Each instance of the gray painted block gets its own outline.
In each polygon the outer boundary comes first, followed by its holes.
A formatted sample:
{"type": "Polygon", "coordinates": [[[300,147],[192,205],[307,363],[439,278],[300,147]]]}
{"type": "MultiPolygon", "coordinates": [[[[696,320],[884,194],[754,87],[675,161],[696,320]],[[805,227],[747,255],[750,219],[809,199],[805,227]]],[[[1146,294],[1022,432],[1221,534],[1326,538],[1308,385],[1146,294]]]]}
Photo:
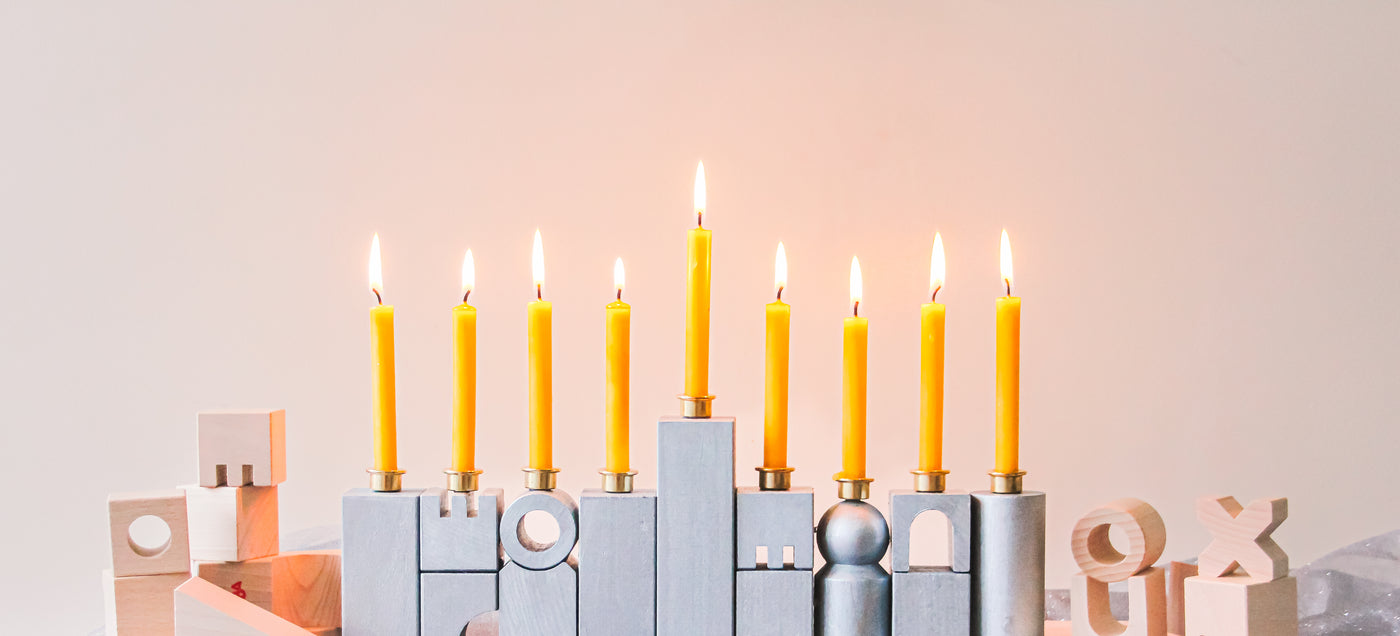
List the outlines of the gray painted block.
{"type": "Polygon", "coordinates": [[[440,488],[424,489],[419,499],[420,513],[420,570],[424,572],[496,572],[500,568],[502,556],[498,533],[504,502],[502,489],[487,489],[471,493],[453,492],[440,488]]]}
{"type": "Polygon", "coordinates": [[[741,636],[812,636],[814,632],[813,591],[813,574],[811,570],[761,570],[742,570],[736,573],[736,635],[741,636]]]}
{"type": "Polygon", "coordinates": [[[352,489],[342,496],[342,632],[344,636],[381,636],[387,634],[412,636],[419,634],[419,576],[418,531],[420,490],[404,490],[396,493],[374,492],[367,489],[352,489]]]}
{"type": "Polygon", "coordinates": [[[494,611],[497,607],[497,574],[493,572],[464,573],[460,572],[425,572],[420,575],[421,595],[421,636],[461,636],[469,622],[479,615],[494,611]]]}
{"type": "Polygon", "coordinates": [[[969,636],[971,632],[971,574],[953,571],[948,567],[933,567],[915,566],[908,571],[893,573],[892,578],[893,593],[892,612],[893,633],[902,636],[969,636]]]}
{"type": "Polygon", "coordinates": [[[924,493],[911,490],[895,490],[890,493],[891,527],[892,538],[891,553],[893,572],[910,572],[911,527],[916,517],[925,511],[934,510],[941,512],[947,517],[951,529],[949,544],[949,563],[953,572],[968,573],[971,568],[972,525],[971,520],[971,495],[962,492],[924,493]]]}
{"type": "Polygon", "coordinates": [[[577,634],[578,600],[578,576],[573,563],[565,562],[545,570],[526,569],[513,562],[507,562],[499,574],[500,609],[499,620],[499,636],[564,636],[577,634]]]}
{"type": "Polygon", "coordinates": [[[757,548],[761,546],[767,549],[766,569],[775,570],[785,568],[783,547],[792,546],[793,562],[789,567],[799,570],[812,570],[814,565],[813,520],[813,489],[808,487],[794,488],[787,491],[763,491],[755,487],[740,487],[736,494],[737,531],[736,570],[752,570],[758,567],[757,548]]]}
{"type": "Polygon", "coordinates": [[[674,418],[658,420],[657,584],[657,633],[663,636],[688,636],[733,635],[734,625],[735,503],[734,495],[734,418],[674,418]]]}
{"type": "Polygon", "coordinates": [[[535,570],[547,570],[565,561],[573,550],[578,538],[578,509],[574,500],[563,490],[530,490],[518,497],[503,513],[500,525],[500,539],[505,554],[518,566],[535,570]],[[554,518],[559,532],[558,538],[553,543],[541,543],[530,538],[526,533],[523,526],[525,515],[537,511],[546,513],[554,518]]]}
{"type": "Polygon", "coordinates": [[[973,492],[973,523],[976,533],[973,543],[973,633],[983,636],[1045,636],[1045,530],[1046,498],[1044,493],[998,494],[985,491],[973,492]]]}
{"type": "Polygon", "coordinates": [[[579,633],[583,636],[653,635],[656,627],[656,490],[638,490],[631,493],[609,493],[599,489],[585,489],[580,499],[578,568],[579,586],[579,633]]]}

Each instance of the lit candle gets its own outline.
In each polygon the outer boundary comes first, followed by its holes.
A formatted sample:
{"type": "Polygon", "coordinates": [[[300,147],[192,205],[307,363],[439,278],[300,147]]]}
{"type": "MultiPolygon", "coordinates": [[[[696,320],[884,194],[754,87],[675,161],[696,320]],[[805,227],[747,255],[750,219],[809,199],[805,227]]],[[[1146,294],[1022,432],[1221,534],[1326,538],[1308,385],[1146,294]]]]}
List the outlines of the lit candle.
{"type": "Polygon", "coordinates": [[[396,431],[394,326],[394,314],[393,305],[383,305],[383,284],[379,237],[375,234],[372,241],[369,268],[369,279],[370,287],[376,298],[377,304],[370,310],[373,390],[372,396],[373,452],[373,470],[382,473],[397,472],[396,431]]]}
{"type": "Polygon", "coordinates": [[[542,300],[542,288],[544,276],[544,265],[541,234],[536,230],[532,252],[532,271],[535,284],[536,298],[528,304],[528,342],[530,386],[529,453],[529,470],[542,471],[553,471],[552,456],[552,304],[542,300]]]}
{"type": "Polygon", "coordinates": [[[605,471],[620,474],[629,472],[630,376],[630,306],[621,299],[625,278],[622,258],[617,258],[614,267],[614,282],[617,298],[606,306],[606,367],[605,371],[607,388],[606,399],[606,460],[605,471]]]}
{"type": "Polygon", "coordinates": [[[936,233],[933,245],[930,268],[930,302],[923,305],[921,310],[920,353],[921,380],[920,391],[920,432],[918,470],[927,473],[935,473],[942,470],[945,338],[945,306],[935,300],[944,283],[945,271],[945,256],[940,234],[936,233]]]}
{"type": "Polygon", "coordinates": [[[708,398],[709,326],[711,271],[711,231],[702,227],[706,203],[706,189],[703,162],[697,168],[694,185],[694,204],[697,226],[689,230],[687,236],[688,258],[686,308],[686,338],[685,395],[691,398],[708,398]]]}
{"type": "Polygon", "coordinates": [[[844,320],[843,355],[843,460],[841,478],[861,481],[866,478],[866,407],[868,320],[859,316],[859,309],[862,293],[862,280],[858,259],[852,258],[850,274],[850,293],[853,315],[844,320]]]}
{"type": "Polygon", "coordinates": [[[455,307],[452,312],[454,355],[454,373],[452,451],[451,471],[461,473],[474,472],[475,430],[476,420],[477,310],[467,302],[474,287],[474,263],[472,251],[468,249],[462,263],[461,278],[463,296],[461,304],[455,307]]]}
{"type": "Polygon", "coordinates": [[[1019,422],[1019,376],[1021,299],[1012,295],[1012,257],[1009,239],[1005,229],[1001,235],[1000,256],[1001,274],[1007,294],[996,301],[996,320],[997,334],[996,357],[996,439],[995,474],[1012,475],[1018,472],[1019,422]]]}
{"type": "Polygon", "coordinates": [[[787,264],[784,246],[779,242],[775,260],[775,290],[776,300],[766,305],[765,390],[764,445],[764,468],[787,468],[790,306],[782,301],[782,294],[787,280],[787,264]]]}

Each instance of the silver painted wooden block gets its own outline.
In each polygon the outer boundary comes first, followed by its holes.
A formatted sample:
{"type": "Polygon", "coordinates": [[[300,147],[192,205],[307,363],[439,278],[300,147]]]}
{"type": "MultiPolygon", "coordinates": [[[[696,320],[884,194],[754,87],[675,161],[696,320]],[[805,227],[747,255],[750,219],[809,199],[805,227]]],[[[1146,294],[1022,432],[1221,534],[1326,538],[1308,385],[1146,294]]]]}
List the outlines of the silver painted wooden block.
{"type": "Polygon", "coordinates": [[[911,530],[916,517],[927,511],[940,511],[949,521],[949,564],[952,571],[963,573],[969,572],[971,568],[971,546],[972,534],[971,511],[971,495],[961,492],[927,493],[910,490],[895,490],[890,492],[891,528],[891,562],[893,572],[909,572],[911,568],[910,555],[912,538],[911,530]]]}
{"type": "Polygon", "coordinates": [[[972,570],[973,598],[973,633],[982,636],[1045,636],[1045,530],[1046,498],[1044,493],[997,494],[986,491],[972,492],[974,537],[972,570]]]}
{"type": "Polygon", "coordinates": [[[500,569],[502,551],[499,540],[499,525],[504,503],[502,489],[487,489],[469,493],[448,491],[442,488],[429,488],[422,491],[419,500],[420,572],[496,572],[500,569]]]}
{"type": "Polygon", "coordinates": [[[574,500],[563,490],[530,490],[518,497],[503,513],[500,525],[500,539],[504,553],[517,565],[531,570],[546,570],[564,562],[573,550],[578,538],[578,508],[574,500]],[[558,538],[550,543],[536,541],[529,537],[524,528],[524,519],[527,514],[538,511],[543,512],[552,516],[559,530],[558,538]]]}
{"type": "Polygon", "coordinates": [[[736,493],[737,527],[736,570],[752,570],[762,566],[772,570],[786,568],[811,571],[814,565],[813,523],[813,490],[809,487],[792,488],[786,491],[763,491],[756,487],[740,487],[736,493]],[[766,561],[760,561],[758,557],[760,547],[766,551],[766,561]],[[786,551],[791,553],[790,564],[785,556],[786,551]]]}
{"type": "Polygon", "coordinates": [[[663,636],[687,636],[732,635],[734,630],[735,522],[734,467],[735,418],[674,418],[661,418],[658,423],[657,590],[657,633],[663,636]]]}
{"type": "Polygon", "coordinates": [[[367,489],[352,489],[342,496],[342,632],[344,636],[381,636],[388,634],[410,636],[419,634],[419,497],[423,491],[415,489],[398,492],[374,492],[367,489]]]}
{"type": "Polygon", "coordinates": [[[811,570],[788,569],[760,569],[736,571],[736,635],[741,636],[812,636],[814,632],[813,591],[813,574],[811,570]]]}
{"type": "Polygon", "coordinates": [[[891,577],[879,563],[888,548],[889,540],[888,524],[876,508],[864,501],[840,501],[825,512],[817,528],[817,544],[826,563],[814,576],[814,615],[815,633],[819,636],[891,636],[891,577]]]}
{"type": "Polygon", "coordinates": [[[892,573],[893,596],[892,609],[893,633],[902,636],[969,636],[971,632],[971,574],[953,571],[949,566],[915,566],[906,571],[892,573]]]}
{"type": "Polygon", "coordinates": [[[583,636],[651,635],[655,633],[656,567],[656,490],[639,490],[629,493],[609,493],[599,489],[585,489],[580,499],[578,568],[579,586],[579,633],[583,636]]]}
{"type": "Polygon", "coordinates": [[[421,613],[421,636],[461,636],[469,623],[479,615],[494,611],[497,607],[497,572],[425,572],[420,575],[421,613]]]}
{"type": "Polygon", "coordinates": [[[506,562],[499,575],[500,610],[499,619],[499,636],[564,636],[578,634],[578,576],[573,563],[566,561],[548,569],[538,570],[527,569],[514,562],[506,562]]]}

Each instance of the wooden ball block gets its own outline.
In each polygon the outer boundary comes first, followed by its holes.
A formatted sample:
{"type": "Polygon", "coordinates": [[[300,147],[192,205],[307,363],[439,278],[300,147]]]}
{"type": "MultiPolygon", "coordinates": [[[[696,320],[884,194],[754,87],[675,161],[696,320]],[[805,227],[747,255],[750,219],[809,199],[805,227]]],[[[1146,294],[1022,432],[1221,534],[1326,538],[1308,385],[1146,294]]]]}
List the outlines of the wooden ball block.
{"type": "Polygon", "coordinates": [[[1074,636],[1167,636],[1166,592],[1165,571],[1160,568],[1150,567],[1128,578],[1128,620],[1125,624],[1115,619],[1110,611],[1109,584],[1082,573],[1074,575],[1071,592],[1071,614],[1074,636]]]}
{"type": "Polygon", "coordinates": [[[341,620],[340,569],[340,552],[334,549],[283,553],[273,556],[241,562],[197,563],[197,575],[233,595],[302,627],[326,627],[339,626],[341,620]]]}
{"type": "Polygon", "coordinates": [[[1298,636],[1297,608],[1297,580],[1290,576],[1263,582],[1244,576],[1211,577],[1195,576],[1185,579],[1185,633],[1189,635],[1212,636],[1298,636]]]}
{"type": "Polygon", "coordinates": [[[115,576],[112,570],[103,570],[103,583],[105,614],[105,635],[110,636],[165,636],[175,634],[173,596],[175,589],[190,578],[188,572],[124,577],[115,576]]]}
{"type": "Polygon", "coordinates": [[[279,550],[279,520],[278,487],[228,487],[208,488],[197,486],[185,486],[189,522],[190,550],[191,558],[197,561],[241,561],[275,555],[279,550]]]}
{"type": "Polygon", "coordinates": [[[1288,556],[1270,536],[1288,516],[1287,498],[1256,499],[1246,507],[1241,506],[1234,497],[1209,496],[1197,500],[1197,517],[1212,535],[1212,541],[1200,554],[1198,559],[1199,571],[1202,576],[1223,577],[1241,569],[1250,577],[1258,581],[1271,581],[1289,575],[1288,556]]]}
{"type": "Polygon", "coordinates": [[[187,574],[190,570],[190,559],[188,526],[185,493],[179,490],[153,492],[116,494],[108,496],[108,511],[113,573],[117,577],[178,573],[187,574]],[[131,535],[131,527],[138,519],[148,516],[160,519],[169,528],[169,538],[162,546],[141,546],[131,535]]]}
{"type": "Polygon", "coordinates": [[[206,411],[198,414],[197,421],[199,485],[206,487],[234,486],[274,486],[285,481],[285,410],[231,410],[227,411],[206,411]]]}
{"type": "Polygon", "coordinates": [[[193,578],[176,588],[173,595],[175,633],[181,636],[307,636],[310,632],[203,579],[193,578]]]}

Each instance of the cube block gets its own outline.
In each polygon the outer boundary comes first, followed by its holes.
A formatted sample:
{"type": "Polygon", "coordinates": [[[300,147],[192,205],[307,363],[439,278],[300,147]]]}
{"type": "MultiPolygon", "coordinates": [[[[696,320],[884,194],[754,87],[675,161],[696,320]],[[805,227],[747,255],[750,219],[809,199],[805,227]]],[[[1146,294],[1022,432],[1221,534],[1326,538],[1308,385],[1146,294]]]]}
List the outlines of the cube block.
{"type": "Polygon", "coordinates": [[[197,486],[185,486],[189,520],[190,554],[195,561],[241,561],[275,555],[279,549],[278,487],[227,487],[209,488],[197,486]]]}
{"type": "Polygon", "coordinates": [[[115,494],[108,497],[108,510],[113,572],[115,577],[122,577],[157,574],[189,573],[190,559],[185,493],[179,490],[154,492],[115,494]],[[169,540],[161,546],[142,546],[135,541],[130,532],[133,523],[145,516],[157,517],[169,528],[169,540]]]}
{"type": "Polygon", "coordinates": [[[204,411],[197,415],[199,485],[206,487],[235,486],[274,486],[285,481],[285,410],[234,410],[230,411],[204,411]]]}

